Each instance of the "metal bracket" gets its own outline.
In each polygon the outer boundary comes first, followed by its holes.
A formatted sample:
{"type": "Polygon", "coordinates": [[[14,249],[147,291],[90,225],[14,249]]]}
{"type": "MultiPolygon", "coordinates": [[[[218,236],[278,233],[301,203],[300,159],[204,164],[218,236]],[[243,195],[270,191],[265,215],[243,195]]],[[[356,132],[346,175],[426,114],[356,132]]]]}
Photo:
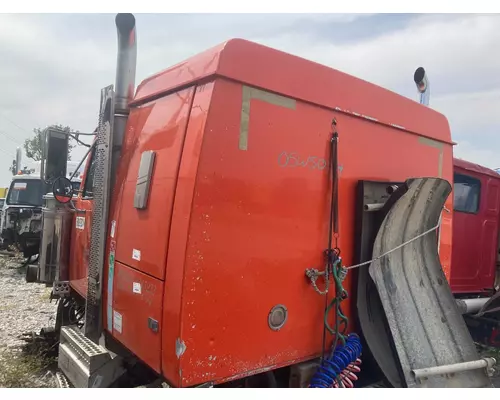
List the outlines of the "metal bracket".
{"type": "Polygon", "coordinates": [[[113,136],[114,98],[113,84],[101,90],[101,103],[99,121],[95,145],[96,165],[93,187],[94,198],[91,225],[90,246],[92,250],[89,255],[88,278],[86,305],[85,336],[97,344],[102,328],[102,294],[103,274],[105,259],[105,252],[110,190],[111,165],[113,136]]]}
{"type": "Polygon", "coordinates": [[[64,297],[68,296],[70,292],[70,288],[69,281],[55,281],[53,284],[53,290],[52,288],[51,298],[62,297],[64,297]]]}
{"type": "Polygon", "coordinates": [[[214,386],[213,382],[209,382],[193,387],[196,388],[214,388],[214,386]]]}
{"type": "Polygon", "coordinates": [[[154,333],[158,332],[159,328],[159,326],[158,321],[150,317],[148,319],[148,328],[152,330],[154,333]]]}
{"type": "Polygon", "coordinates": [[[496,363],[496,358],[484,358],[478,360],[466,362],[444,365],[412,370],[415,379],[422,380],[432,376],[442,375],[446,375],[461,372],[484,368],[486,368],[489,375],[491,376],[493,367],[496,363]]]}

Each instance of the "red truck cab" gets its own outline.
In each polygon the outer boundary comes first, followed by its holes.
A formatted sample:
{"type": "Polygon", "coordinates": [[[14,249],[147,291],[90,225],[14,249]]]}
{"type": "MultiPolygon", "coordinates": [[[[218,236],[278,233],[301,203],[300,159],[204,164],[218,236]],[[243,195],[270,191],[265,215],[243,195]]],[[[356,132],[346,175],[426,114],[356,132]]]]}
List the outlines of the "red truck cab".
{"type": "Polygon", "coordinates": [[[454,204],[453,227],[452,266],[450,277],[450,284],[454,295],[461,295],[478,294],[491,295],[494,290],[496,277],[496,270],[498,265],[500,204],[499,199],[500,174],[488,168],[470,162],[454,158],[454,204]]]}

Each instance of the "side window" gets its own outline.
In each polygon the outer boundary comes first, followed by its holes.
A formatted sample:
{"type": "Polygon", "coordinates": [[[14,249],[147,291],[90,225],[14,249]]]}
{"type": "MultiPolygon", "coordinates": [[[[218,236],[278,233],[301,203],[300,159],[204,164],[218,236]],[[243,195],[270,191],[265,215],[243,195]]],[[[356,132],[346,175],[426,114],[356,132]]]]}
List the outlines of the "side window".
{"type": "Polygon", "coordinates": [[[82,196],[84,198],[93,198],[93,187],[94,179],[96,164],[96,155],[95,146],[92,150],[91,154],[90,163],[85,179],[82,196]]]}
{"type": "Polygon", "coordinates": [[[472,213],[477,213],[479,208],[479,203],[481,187],[481,182],[477,179],[466,175],[458,174],[454,174],[454,210],[459,212],[472,213]]]}

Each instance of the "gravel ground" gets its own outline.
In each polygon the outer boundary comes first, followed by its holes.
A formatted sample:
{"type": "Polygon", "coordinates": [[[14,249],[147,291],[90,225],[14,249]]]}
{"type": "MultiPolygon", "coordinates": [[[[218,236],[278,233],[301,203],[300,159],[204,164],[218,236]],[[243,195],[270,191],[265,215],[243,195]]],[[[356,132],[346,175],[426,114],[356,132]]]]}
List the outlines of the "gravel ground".
{"type": "MultiPolygon", "coordinates": [[[[23,258],[17,257],[8,257],[0,255],[0,387],[55,387],[54,370],[54,363],[42,357],[31,354],[26,354],[26,342],[19,338],[21,335],[33,332],[39,332],[41,328],[54,325],[56,302],[49,302],[50,289],[41,284],[25,283],[25,273],[26,269],[22,267],[23,258]]],[[[489,349],[478,346],[479,357],[494,356],[500,364],[500,349],[489,349]]],[[[492,381],[495,387],[500,387],[500,365],[496,365],[492,381]]]]}
{"type": "Polygon", "coordinates": [[[50,289],[40,284],[25,282],[25,270],[22,266],[23,258],[0,256],[0,387],[42,387],[53,386],[51,374],[47,370],[47,360],[30,354],[26,354],[26,342],[18,338],[21,335],[33,332],[39,332],[41,328],[54,325],[56,306],[55,301],[49,303],[50,289]]]}

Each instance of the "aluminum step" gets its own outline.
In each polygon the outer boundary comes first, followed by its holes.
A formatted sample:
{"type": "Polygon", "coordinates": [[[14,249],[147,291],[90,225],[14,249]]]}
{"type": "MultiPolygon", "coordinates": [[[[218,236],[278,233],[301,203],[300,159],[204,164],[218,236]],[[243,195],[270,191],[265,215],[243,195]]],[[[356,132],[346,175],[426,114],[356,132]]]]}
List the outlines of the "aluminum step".
{"type": "Polygon", "coordinates": [[[72,388],[72,386],[71,384],[64,374],[59,371],[57,371],[55,375],[56,383],[58,388],[72,388]]]}
{"type": "Polygon", "coordinates": [[[76,326],[66,326],[61,328],[58,362],[58,367],[64,374],[75,388],[108,387],[119,377],[123,374],[124,370],[121,364],[121,358],[117,356],[113,357],[111,353],[102,346],[96,344],[85,336],[76,326]]]}

